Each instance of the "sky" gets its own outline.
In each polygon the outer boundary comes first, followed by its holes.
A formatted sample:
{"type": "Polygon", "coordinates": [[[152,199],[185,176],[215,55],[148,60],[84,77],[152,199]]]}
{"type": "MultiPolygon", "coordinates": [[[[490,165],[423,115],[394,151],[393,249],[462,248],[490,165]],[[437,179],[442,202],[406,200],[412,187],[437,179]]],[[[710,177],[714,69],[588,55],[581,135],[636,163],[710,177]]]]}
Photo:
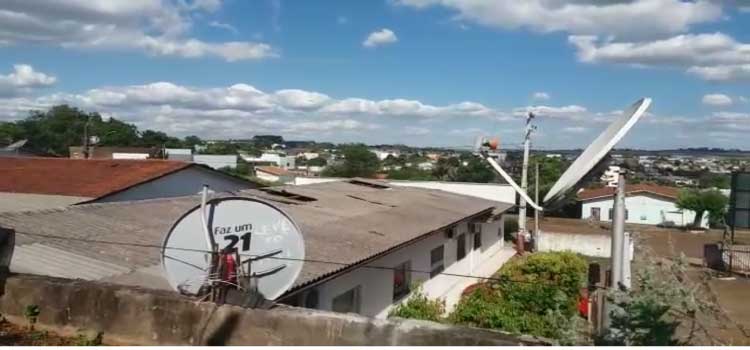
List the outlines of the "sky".
{"type": "Polygon", "coordinates": [[[197,135],[203,138],[249,138],[257,134],[279,134],[288,139],[377,144],[399,143],[417,146],[469,147],[477,135],[498,137],[503,148],[518,148],[522,140],[525,115],[532,110],[536,115],[532,144],[538,149],[585,147],[614,119],[641,97],[653,97],[653,106],[617,147],[656,149],[687,147],[750,148],[750,1],[733,0],[371,0],[367,1],[333,0],[309,1],[275,0],[35,0],[3,0],[0,4],[0,122],[21,119],[30,111],[64,103],[177,136],[197,135]]]}

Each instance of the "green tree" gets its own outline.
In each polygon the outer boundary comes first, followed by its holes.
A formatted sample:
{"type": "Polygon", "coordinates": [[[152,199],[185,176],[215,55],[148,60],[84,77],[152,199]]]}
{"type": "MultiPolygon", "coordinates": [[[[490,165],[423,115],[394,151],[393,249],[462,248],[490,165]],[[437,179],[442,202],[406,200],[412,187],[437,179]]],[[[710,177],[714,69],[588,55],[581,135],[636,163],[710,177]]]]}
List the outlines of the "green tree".
{"type": "Polygon", "coordinates": [[[468,165],[459,167],[456,171],[455,174],[451,180],[460,182],[489,183],[495,181],[496,177],[495,173],[485,161],[477,157],[473,157],[468,160],[468,165]]]}
{"type": "Polygon", "coordinates": [[[344,158],[343,162],[329,166],[323,171],[323,176],[342,177],[373,177],[376,172],[380,169],[380,164],[379,160],[375,154],[369,151],[366,145],[362,144],[350,144],[341,147],[340,152],[344,158]]]}
{"type": "Polygon", "coordinates": [[[708,213],[710,222],[715,224],[721,222],[726,211],[728,200],[722,193],[716,190],[707,190],[685,189],[680,191],[676,204],[679,209],[695,211],[695,218],[692,227],[700,227],[702,219],[705,213],[708,213]]]}
{"type": "Polygon", "coordinates": [[[435,180],[431,172],[426,170],[422,170],[418,168],[414,167],[402,167],[404,168],[390,170],[388,173],[388,178],[396,180],[415,180],[426,181],[435,180]]]}

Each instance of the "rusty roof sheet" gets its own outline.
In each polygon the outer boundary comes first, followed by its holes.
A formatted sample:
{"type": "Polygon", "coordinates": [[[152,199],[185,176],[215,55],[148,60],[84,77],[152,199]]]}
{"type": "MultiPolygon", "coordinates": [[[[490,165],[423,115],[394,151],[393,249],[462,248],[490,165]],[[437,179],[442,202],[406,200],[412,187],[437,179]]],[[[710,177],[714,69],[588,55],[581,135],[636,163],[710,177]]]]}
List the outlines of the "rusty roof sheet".
{"type": "MultiPolygon", "coordinates": [[[[402,187],[384,189],[345,182],[332,182],[298,187],[291,186],[279,188],[297,195],[314,198],[314,201],[301,201],[259,190],[244,190],[239,195],[266,199],[290,214],[301,228],[305,240],[306,258],[311,260],[334,261],[341,264],[331,264],[307,262],[293,288],[297,288],[389,251],[399,246],[473,216],[509,209],[512,205],[435,190],[402,187]]],[[[199,204],[198,196],[124,202],[80,205],[66,208],[20,213],[0,213],[0,226],[16,229],[17,233],[16,245],[42,243],[47,247],[58,249],[125,268],[129,272],[122,274],[129,285],[136,284],[137,272],[161,263],[159,249],[140,245],[160,246],[169,229],[183,213],[199,204]],[[94,243],[85,240],[94,240],[125,243],[121,245],[94,243]],[[38,235],[66,236],[66,240],[43,237],[38,235]]],[[[117,276],[108,276],[107,281],[117,282],[117,276]]],[[[142,285],[154,286],[145,278],[142,285]]]]}
{"type": "MultiPolygon", "coordinates": [[[[674,199],[676,199],[679,193],[679,188],[650,184],[635,184],[633,185],[626,185],[626,194],[631,195],[639,193],[649,193],[663,197],[674,199]]],[[[587,200],[610,197],[614,196],[616,189],[615,187],[602,187],[604,188],[586,189],[578,193],[578,200],[587,200]]]]}
{"type": "Polygon", "coordinates": [[[0,192],[43,194],[97,198],[112,193],[123,190],[138,184],[149,181],[193,165],[190,163],[160,160],[109,160],[27,157],[0,157],[0,192]]]}

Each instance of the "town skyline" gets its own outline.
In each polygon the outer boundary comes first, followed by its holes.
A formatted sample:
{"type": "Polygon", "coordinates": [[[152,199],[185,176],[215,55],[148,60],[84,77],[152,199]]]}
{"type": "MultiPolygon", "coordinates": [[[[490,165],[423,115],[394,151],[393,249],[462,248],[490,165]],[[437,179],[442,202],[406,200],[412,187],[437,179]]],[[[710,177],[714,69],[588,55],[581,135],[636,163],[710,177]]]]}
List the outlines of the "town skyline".
{"type": "Polygon", "coordinates": [[[180,137],[191,135],[216,139],[248,138],[258,134],[278,134],[290,139],[377,144],[404,144],[420,147],[469,147],[477,135],[498,136],[503,144],[516,147],[522,141],[524,114],[535,112],[539,129],[532,141],[536,149],[573,149],[586,147],[608,123],[641,96],[653,97],[654,107],[617,147],[649,150],[706,147],[748,150],[750,142],[742,136],[750,130],[748,33],[740,25],[750,17],[748,7],[736,2],[653,0],[601,2],[532,1],[531,13],[523,13],[516,1],[472,2],[467,1],[395,0],[368,2],[331,1],[324,6],[277,1],[197,1],[83,2],[63,7],[53,1],[40,1],[31,6],[15,1],[0,4],[0,121],[20,120],[32,109],[44,110],[63,103],[180,137]],[[586,21],[571,20],[585,14],[586,21]],[[649,25],[632,27],[635,21],[649,25]]]}

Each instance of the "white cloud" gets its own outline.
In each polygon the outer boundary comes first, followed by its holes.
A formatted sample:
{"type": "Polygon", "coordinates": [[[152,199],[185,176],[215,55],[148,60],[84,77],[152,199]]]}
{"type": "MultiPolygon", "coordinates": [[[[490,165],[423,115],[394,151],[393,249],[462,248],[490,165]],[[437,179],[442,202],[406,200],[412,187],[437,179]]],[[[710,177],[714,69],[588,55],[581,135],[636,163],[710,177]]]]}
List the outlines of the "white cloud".
{"type": "Polygon", "coordinates": [[[686,32],[692,25],[719,20],[722,15],[722,8],[719,2],[707,0],[688,1],[674,0],[617,0],[613,1],[581,0],[574,1],[562,0],[392,0],[396,4],[420,9],[435,6],[440,6],[454,10],[456,14],[454,20],[475,23],[489,27],[505,29],[528,29],[543,33],[560,31],[575,34],[612,36],[620,38],[647,38],[686,32]]]}
{"type": "Polygon", "coordinates": [[[232,25],[231,24],[218,21],[212,21],[207,24],[210,26],[216,28],[222,29],[230,32],[234,34],[238,34],[238,30],[232,25]]]}
{"type": "Polygon", "coordinates": [[[572,127],[567,127],[563,128],[563,132],[570,133],[578,134],[580,133],[584,133],[589,130],[588,129],[584,127],[578,126],[570,126],[572,127]]]}
{"type": "Polygon", "coordinates": [[[707,94],[703,96],[702,101],[703,104],[716,107],[723,107],[732,106],[733,102],[732,98],[724,94],[707,94]]]}
{"type": "Polygon", "coordinates": [[[516,108],[512,111],[514,115],[520,117],[525,117],[530,112],[534,114],[538,117],[545,117],[559,119],[579,120],[590,114],[585,107],[577,105],[570,105],[566,106],[557,107],[547,106],[531,106],[516,108]]]}
{"type": "Polygon", "coordinates": [[[680,68],[707,80],[731,80],[750,79],[750,44],[742,43],[723,33],[714,33],[710,34],[687,34],[659,40],[635,42],[623,42],[603,41],[594,36],[569,36],[569,42],[576,47],[579,60],[583,62],[592,63],[600,62],[647,66],[656,66],[680,68]]]}
{"type": "Polygon", "coordinates": [[[413,136],[422,136],[427,135],[431,133],[431,130],[427,128],[423,127],[408,126],[404,128],[402,133],[406,135],[413,136]]]}
{"type": "Polygon", "coordinates": [[[364,47],[372,48],[385,45],[392,44],[398,41],[396,34],[392,30],[385,28],[371,33],[367,37],[362,44],[364,47]]]}
{"type": "Polygon", "coordinates": [[[532,99],[539,101],[545,101],[550,99],[551,98],[549,94],[545,92],[534,92],[532,95],[532,99]]]}
{"type": "Polygon", "coordinates": [[[0,2],[0,41],[9,45],[26,43],[84,49],[129,50],[144,51],[152,55],[184,57],[218,57],[228,61],[253,60],[278,56],[277,52],[269,44],[254,42],[208,42],[189,37],[189,33],[194,21],[202,13],[215,11],[222,5],[220,0],[173,1],[151,0],[119,0],[99,1],[75,0],[62,2],[54,0],[21,1],[13,0],[0,2]]]}
{"type": "Polygon", "coordinates": [[[14,71],[6,75],[0,74],[0,96],[13,96],[29,92],[33,89],[47,87],[52,85],[56,82],[57,78],[35,70],[32,66],[24,64],[17,64],[13,66],[14,71]]]}

